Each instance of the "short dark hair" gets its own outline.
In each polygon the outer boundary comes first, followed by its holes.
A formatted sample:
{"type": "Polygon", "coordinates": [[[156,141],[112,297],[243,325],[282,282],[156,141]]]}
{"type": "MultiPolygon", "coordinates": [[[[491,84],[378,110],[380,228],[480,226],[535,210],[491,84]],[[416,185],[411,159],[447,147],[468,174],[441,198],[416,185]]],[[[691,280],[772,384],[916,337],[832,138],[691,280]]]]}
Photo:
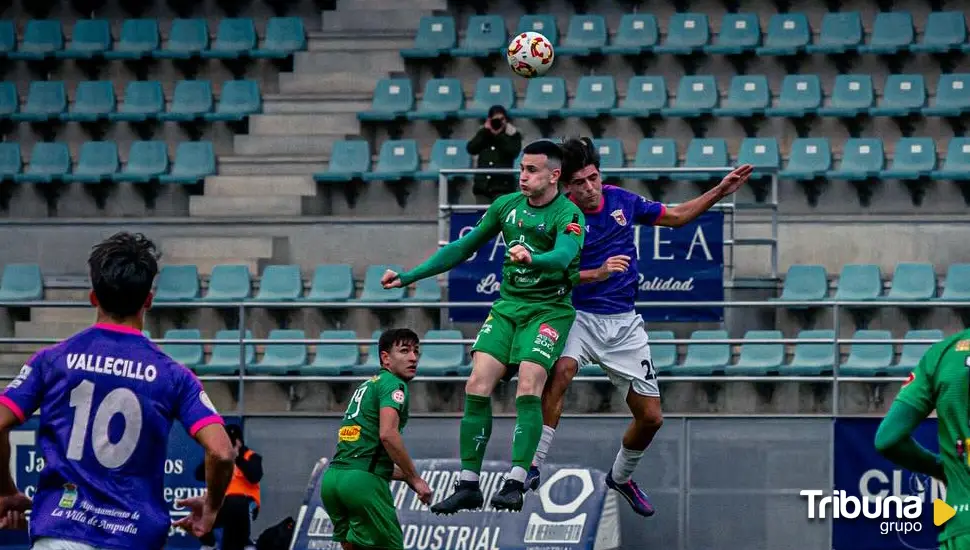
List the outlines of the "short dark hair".
{"type": "Polygon", "coordinates": [[[560,178],[562,182],[567,183],[571,180],[574,175],[588,166],[593,165],[598,171],[600,166],[600,156],[598,151],[592,140],[586,136],[581,138],[571,138],[565,141],[561,146],[563,153],[563,163],[560,178]]]}
{"type": "Polygon", "coordinates": [[[141,233],[133,234],[126,232],[119,232],[94,246],[88,260],[89,271],[92,287],[100,308],[108,315],[118,318],[125,318],[136,314],[144,305],[150,293],[159,269],[158,264],[159,256],[155,244],[141,233]]]}
{"type": "Polygon", "coordinates": [[[562,148],[556,142],[546,139],[540,139],[530,143],[523,148],[522,154],[531,154],[544,155],[549,159],[562,163],[564,157],[562,148]]]}
{"type": "Polygon", "coordinates": [[[488,111],[487,118],[491,118],[495,116],[500,114],[508,119],[508,115],[506,109],[501,105],[493,105],[488,111]]]}
{"type": "Polygon", "coordinates": [[[404,344],[415,345],[419,343],[419,337],[413,330],[406,328],[388,329],[382,333],[379,339],[378,346],[378,350],[379,354],[385,352],[389,353],[394,346],[404,344]]]}

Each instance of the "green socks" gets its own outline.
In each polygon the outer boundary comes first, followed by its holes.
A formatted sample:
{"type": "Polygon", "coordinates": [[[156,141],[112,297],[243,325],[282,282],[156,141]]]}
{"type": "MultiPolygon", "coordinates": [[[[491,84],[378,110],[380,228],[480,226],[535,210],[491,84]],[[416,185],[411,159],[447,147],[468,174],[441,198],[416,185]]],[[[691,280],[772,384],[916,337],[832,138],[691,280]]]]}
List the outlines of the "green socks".
{"type": "MultiPolygon", "coordinates": [[[[492,410],[490,397],[485,397],[466,394],[465,400],[464,411],[460,426],[460,450],[463,473],[467,472],[476,474],[480,473],[486,450],[487,445],[492,429],[492,410]]],[[[541,423],[541,408],[540,410],[540,425],[541,423]]]]}
{"type": "Polygon", "coordinates": [[[542,415],[541,400],[540,396],[519,396],[516,400],[517,420],[513,437],[512,452],[512,460],[513,466],[528,470],[533,459],[542,434],[543,419],[542,415]]]}

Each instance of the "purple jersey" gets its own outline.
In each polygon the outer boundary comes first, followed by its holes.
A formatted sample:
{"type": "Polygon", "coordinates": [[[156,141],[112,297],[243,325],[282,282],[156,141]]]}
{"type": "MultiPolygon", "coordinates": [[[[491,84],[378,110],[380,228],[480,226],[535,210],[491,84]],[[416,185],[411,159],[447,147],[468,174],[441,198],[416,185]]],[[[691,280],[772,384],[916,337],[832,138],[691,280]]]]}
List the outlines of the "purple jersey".
{"type": "Polygon", "coordinates": [[[163,497],[164,468],[170,429],[177,418],[193,436],[206,425],[224,423],[193,373],[170,358],[134,328],[99,323],[58,344],[35,353],[0,397],[0,401],[23,422],[40,409],[38,443],[46,464],[40,475],[30,519],[30,537],[57,537],[111,549],[160,549],[165,546],[171,521],[169,508],[163,497]]]}
{"type": "Polygon", "coordinates": [[[631,258],[630,268],[624,273],[616,273],[604,281],[578,285],[573,288],[573,305],[577,310],[597,314],[616,314],[634,311],[638,289],[637,253],[634,224],[653,225],[665,212],[665,207],[662,203],[651,201],[636,194],[611,185],[604,185],[602,202],[597,210],[585,211],[587,233],[580,260],[580,270],[598,269],[610,256],[625,255],[631,258]]]}

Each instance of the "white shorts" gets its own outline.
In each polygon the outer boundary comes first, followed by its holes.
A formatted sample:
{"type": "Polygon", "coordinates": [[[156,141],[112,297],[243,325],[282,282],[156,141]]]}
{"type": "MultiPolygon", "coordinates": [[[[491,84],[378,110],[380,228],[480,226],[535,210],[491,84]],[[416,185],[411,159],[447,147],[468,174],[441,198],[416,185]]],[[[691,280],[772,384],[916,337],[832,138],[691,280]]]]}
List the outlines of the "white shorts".
{"type": "Polygon", "coordinates": [[[88,544],[64,539],[45,537],[36,539],[31,548],[33,550],[98,550],[97,548],[88,544]]]}
{"type": "Polygon", "coordinates": [[[611,315],[593,314],[577,310],[576,318],[571,328],[561,357],[573,358],[582,366],[588,364],[598,364],[605,372],[615,386],[625,393],[630,388],[638,394],[649,397],[659,397],[660,393],[655,368],[653,367],[649,345],[642,317],[634,312],[611,315]]]}

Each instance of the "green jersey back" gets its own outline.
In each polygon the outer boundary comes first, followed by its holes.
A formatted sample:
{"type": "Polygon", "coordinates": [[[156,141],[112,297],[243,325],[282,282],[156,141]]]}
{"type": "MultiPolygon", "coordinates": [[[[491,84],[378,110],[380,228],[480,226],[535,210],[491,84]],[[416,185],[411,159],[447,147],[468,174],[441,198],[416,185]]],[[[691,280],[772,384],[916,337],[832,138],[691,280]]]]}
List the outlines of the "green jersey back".
{"type": "Polygon", "coordinates": [[[380,410],[386,406],[397,410],[400,417],[399,429],[402,433],[408,420],[409,406],[409,393],[405,382],[387,370],[382,369],[379,374],[362,383],[356,390],[351,399],[338,433],[338,444],[330,467],[341,469],[352,469],[369,471],[390,481],[394,465],[380,441],[380,410]]]}
{"type": "MultiPolygon", "coordinates": [[[[552,251],[558,238],[575,239],[581,250],[585,233],[585,218],[580,209],[561,193],[549,203],[540,207],[531,206],[526,196],[518,192],[497,197],[479,222],[480,229],[490,233],[502,233],[507,250],[517,245],[523,245],[534,255],[552,251]]],[[[543,272],[531,266],[512,263],[507,253],[503,265],[500,295],[503,299],[528,302],[571,301],[571,290],[579,270],[580,254],[576,254],[565,271],[557,272],[543,272]]]]}
{"type": "Polygon", "coordinates": [[[938,434],[941,459],[946,477],[946,502],[957,510],[957,514],[943,526],[939,541],[943,541],[956,536],[970,533],[970,458],[967,454],[970,449],[970,433],[968,403],[968,372],[970,365],[970,330],[964,330],[930,347],[901,389],[897,398],[928,416],[935,408],[937,412],[938,434]],[[963,442],[963,455],[958,454],[957,445],[958,440],[963,442]]]}

